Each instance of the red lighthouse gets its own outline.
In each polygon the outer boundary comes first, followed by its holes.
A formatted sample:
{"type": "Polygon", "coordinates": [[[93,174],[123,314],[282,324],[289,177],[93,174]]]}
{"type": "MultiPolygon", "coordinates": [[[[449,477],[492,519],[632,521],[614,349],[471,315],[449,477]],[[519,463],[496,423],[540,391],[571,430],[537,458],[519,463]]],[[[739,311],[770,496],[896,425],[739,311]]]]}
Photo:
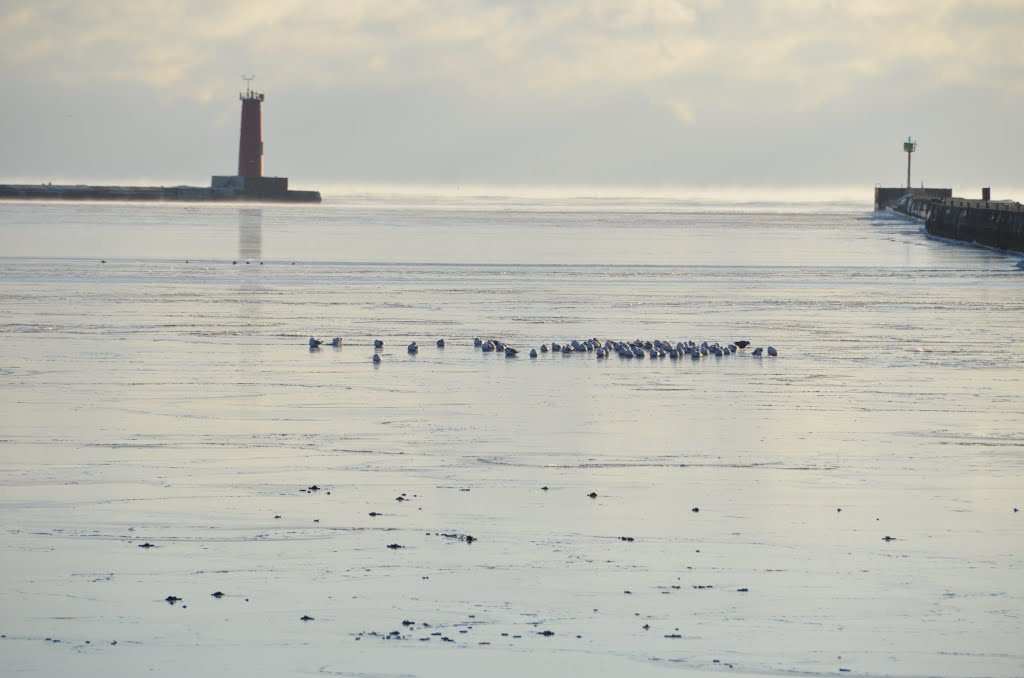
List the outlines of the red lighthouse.
{"type": "Polygon", "coordinates": [[[264,100],[264,94],[251,89],[249,84],[253,78],[247,76],[247,88],[245,93],[240,94],[240,99],[242,103],[240,133],[238,175],[246,177],[262,177],[262,164],[263,148],[261,126],[261,105],[264,100]]]}
{"type": "Polygon", "coordinates": [[[252,76],[242,76],[247,83],[245,92],[240,94],[241,106],[238,171],[237,175],[216,175],[212,177],[209,199],[219,200],[293,202],[321,202],[320,192],[288,190],[288,177],[263,177],[263,149],[261,125],[261,107],[265,99],[264,94],[251,89],[252,76]]]}

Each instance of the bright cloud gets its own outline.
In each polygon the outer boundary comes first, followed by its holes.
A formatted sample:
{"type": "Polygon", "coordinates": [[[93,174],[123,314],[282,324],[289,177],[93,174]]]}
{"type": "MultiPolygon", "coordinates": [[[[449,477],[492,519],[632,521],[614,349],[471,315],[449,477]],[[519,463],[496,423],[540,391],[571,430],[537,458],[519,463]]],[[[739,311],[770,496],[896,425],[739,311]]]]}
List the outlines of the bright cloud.
{"type": "Polygon", "coordinates": [[[250,0],[243,2],[161,2],[136,0],[89,3],[56,0],[13,9],[0,17],[0,62],[39,69],[44,76],[64,81],[71,79],[133,78],[155,86],[176,87],[182,83],[224,78],[223,69],[232,59],[252,62],[268,78],[278,75],[321,82],[326,71],[345,81],[387,76],[399,81],[445,79],[473,88],[560,89],[655,84],[694,74],[722,78],[737,87],[751,80],[787,88],[824,86],[836,96],[849,89],[841,83],[856,83],[909,60],[927,66],[936,82],[952,81],[1023,68],[1024,56],[1013,38],[1024,24],[1024,5],[1015,2],[887,1],[744,0],[716,2],[692,0],[516,2],[502,3],[479,0],[318,2],[306,0],[250,0]],[[986,14],[998,14],[999,21],[985,20],[986,14]]]}

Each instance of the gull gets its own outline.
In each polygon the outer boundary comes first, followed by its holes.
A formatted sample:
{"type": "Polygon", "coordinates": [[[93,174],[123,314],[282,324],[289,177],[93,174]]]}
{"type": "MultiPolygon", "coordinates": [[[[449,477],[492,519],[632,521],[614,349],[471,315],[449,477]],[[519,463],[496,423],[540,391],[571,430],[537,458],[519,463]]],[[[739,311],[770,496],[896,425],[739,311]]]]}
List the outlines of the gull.
{"type": "Polygon", "coordinates": [[[777,357],[778,354],[776,349],[772,346],[767,347],[767,354],[772,357],[777,357]]]}
{"type": "Polygon", "coordinates": [[[309,342],[309,347],[312,348],[318,348],[323,342],[320,340],[310,337],[309,342]]]}
{"type": "Polygon", "coordinates": [[[339,337],[334,337],[331,342],[331,346],[336,348],[341,346],[342,344],[342,339],[339,337]]]}
{"type": "Polygon", "coordinates": [[[380,355],[375,353],[372,358],[372,363],[377,364],[381,363],[381,359],[380,355]]]}
{"type": "Polygon", "coordinates": [[[506,357],[515,357],[518,352],[515,348],[509,346],[505,346],[504,350],[506,357]]]}
{"type": "Polygon", "coordinates": [[[415,353],[419,350],[418,349],[417,343],[414,341],[408,345],[407,349],[409,353],[415,353]]]}
{"type": "Polygon", "coordinates": [[[529,357],[534,358],[538,357],[538,351],[534,348],[530,350],[529,357]]]}
{"type": "Polygon", "coordinates": [[[445,346],[445,340],[442,338],[437,340],[436,344],[438,348],[444,348],[445,346]]]}
{"type": "Polygon", "coordinates": [[[374,341],[374,348],[383,348],[384,344],[383,340],[377,339],[375,340],[374,341]]]}
{"type": "Polygon", "coordinates": [[[757,357],[761,357],[762,355],[763,349],[760,347],[756,347],[758,348],[755,348],[752,354],[753,356],[757,357]]]}

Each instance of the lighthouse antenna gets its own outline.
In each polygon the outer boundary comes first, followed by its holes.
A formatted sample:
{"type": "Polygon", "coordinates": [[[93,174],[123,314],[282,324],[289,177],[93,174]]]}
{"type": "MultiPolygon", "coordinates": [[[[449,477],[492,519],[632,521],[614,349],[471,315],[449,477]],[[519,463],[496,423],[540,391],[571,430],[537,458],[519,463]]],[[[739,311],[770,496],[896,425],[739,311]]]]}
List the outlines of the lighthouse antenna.
{"type": "Polygon", "coordinates": [[[251,75],[242,75],[242,79],[246,82],[246,95],[248,96],[251,92],[251,83],[255,78],[255,74],[251,75]]]}

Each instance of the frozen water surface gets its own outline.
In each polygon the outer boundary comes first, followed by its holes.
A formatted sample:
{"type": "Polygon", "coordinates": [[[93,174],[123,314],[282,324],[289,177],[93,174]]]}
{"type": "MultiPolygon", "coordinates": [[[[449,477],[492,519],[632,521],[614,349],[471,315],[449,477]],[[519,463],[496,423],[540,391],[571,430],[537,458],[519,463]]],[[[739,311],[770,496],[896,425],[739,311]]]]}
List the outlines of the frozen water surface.
{"type": "Polygon", "coordinates": [[[1021,676],[1024,672],[1024,512],[1024,354],[1019,347],[1024,309],[1024,276],[1011,256],[928,240],[916,224],[846,204],[705,204],[667,201],[380,198],[365,196],[308,207],[0,203],[0,647],[5,675],[322,675],[326,676],[579,675],[721,675],[1021,676]],[[779,358],[624,359],[526,352],[539,344],[589,338],[749,341],[779,348],[779,358]],[[474,336],[500,339],[521,350],[516,359],[472,347],[474,336]],[[342,348],[307,349],[310,336],[345,339],[342,348]],[[376,338],[386,341],[379,367],[370,363],[376,338]]]}

